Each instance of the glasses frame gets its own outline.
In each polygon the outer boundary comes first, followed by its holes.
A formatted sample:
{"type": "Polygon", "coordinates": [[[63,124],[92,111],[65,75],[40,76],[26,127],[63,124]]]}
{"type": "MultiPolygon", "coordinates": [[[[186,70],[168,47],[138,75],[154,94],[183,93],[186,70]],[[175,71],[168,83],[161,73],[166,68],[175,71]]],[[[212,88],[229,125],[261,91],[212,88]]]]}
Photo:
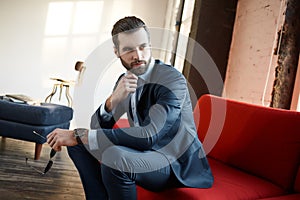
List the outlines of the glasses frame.
{"type": "MultiPolygon", "coordinates": [[[[25,162],[27,166],[28,166],[34,170],[42,175],[45,175],[52,167],[54,162],[53,162],[52,158],[55,156],[56,152],[53,148],[52,150],[51,148],[50,155],[49,155],[50,157],[46,166],[43,171],[40,170],[34,167],[28,163],[29,158],[27,157],[25,158],[25,162]]],[[[40,134],[35,131],[33,131],[33,133],[43,138],[44,139],[46,139],[46,137],[44,137],[44,136],[40,134]]]]}

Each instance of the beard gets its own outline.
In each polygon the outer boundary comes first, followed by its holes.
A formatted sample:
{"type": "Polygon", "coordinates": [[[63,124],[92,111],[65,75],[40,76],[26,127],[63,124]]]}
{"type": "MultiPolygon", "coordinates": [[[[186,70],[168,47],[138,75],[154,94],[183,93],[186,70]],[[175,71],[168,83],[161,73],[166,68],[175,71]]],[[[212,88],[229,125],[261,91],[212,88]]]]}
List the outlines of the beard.
{"type": "Polygon", "coordinates": [[[143,60],[138,60],[131,63],[130,64],[125,62],[122,58],[120,58],[122,65],[129,71],[134,74],[138,76],[143,74],[148,70],[151,58],[151,56],[147,61],[143,60]],[[138,64],[141,66],[136,67],[133,65],[137,65],[138,64]]]}

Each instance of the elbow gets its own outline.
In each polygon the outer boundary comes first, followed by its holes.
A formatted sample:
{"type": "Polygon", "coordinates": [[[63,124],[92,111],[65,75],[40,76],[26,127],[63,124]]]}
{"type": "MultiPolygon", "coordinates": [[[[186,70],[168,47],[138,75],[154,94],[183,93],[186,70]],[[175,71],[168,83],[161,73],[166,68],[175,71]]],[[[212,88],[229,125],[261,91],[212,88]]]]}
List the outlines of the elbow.
{"type": "Polygon", "coordinates": [[[141,149],[139,150],[145,150],[143,151],[152,150],[155,144],[154,140],[152,139],[154,138],[141,138],[143,139],[138,139],[137,143],[139,148],[141,149]]]}

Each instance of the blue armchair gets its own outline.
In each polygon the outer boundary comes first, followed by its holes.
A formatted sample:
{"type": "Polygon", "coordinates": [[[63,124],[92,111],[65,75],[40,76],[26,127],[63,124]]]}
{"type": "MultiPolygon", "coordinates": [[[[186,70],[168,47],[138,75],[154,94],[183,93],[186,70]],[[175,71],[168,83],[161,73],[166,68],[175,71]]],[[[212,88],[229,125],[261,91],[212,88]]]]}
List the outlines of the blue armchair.
{"type": "Polygon", "coordinates": [[[73,117],[73,109],[66,106],[48,103],[42,103],[39,105],[31,105],[24,103],[20,103],[12,102],[5,100],[0,100],[0,136],[5,137],[28,141],[36,143],[35,148],[35,154],[34,158],[35,160],[39,159],[42,147],[42,144],[46,142],[45,139],[34,134],[33,135],[33,130],[45,137],[53,130],[56,128],[61,128],[68,129],[71,121],[73,117]]]}

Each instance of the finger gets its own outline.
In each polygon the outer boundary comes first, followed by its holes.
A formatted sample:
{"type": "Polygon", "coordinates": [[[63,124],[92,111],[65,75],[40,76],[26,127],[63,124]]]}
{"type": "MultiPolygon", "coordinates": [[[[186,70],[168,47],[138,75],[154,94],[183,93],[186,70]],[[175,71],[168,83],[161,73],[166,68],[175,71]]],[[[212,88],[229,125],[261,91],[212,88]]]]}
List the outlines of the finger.
{"type": "Polygon", "coordinates": [[[126,82],[128,83],[137,85],[137,79],[127,79],[126,82]]]}
{"type": "Polygon", "coordinates": [[[132,79],[133,79],[137,80],[138,78],[136,75],[129,71],[127,71],[127,75],[126,73],[125,78],[132,79]]]}
{"type": "Polygon", "coordinates": [[[126,85],[129,84],[137,84],[137,80],[139,80],[134,77],[130,76],[127,77],[122,77],[122,79],[119,83],[118,85],[123,85],[121,84],[125,85],[124,84],[126,85]]]}
{"type": "Polygon", "coordinates": [[[123,82],[123,84],[127,85],[125,86],[136,87],[137,85],[137,80],[133,79],[128,79],[123,82]]]}
{"type": "Polygon", "coordinates": [[[52,147],[55,151],[60,151],[61,147],[59,146],[55,143],[54,143],[52,147]]]}
{"type": "Polygon", "coordinates": [[[53,131],[49,133],[46,137],[47,139],[51,137],[54,131],[53,131]]]}
{"type": "Polygon", "coordinates": [[[57,133],[58,129],[53,130],[50,134],[47,135],[47,143],[50,143],[53,139],[58,133],[58,131],[57,133]]]}
{"type": "Polygon", "coordinates": [[[54,146],[55,142],[54,138],[53,138],[49,141],[48,142],[49,146],[52,147],[54,146]]]}
{"type": "Polygon", "coordinates": [[[55,136],[53,135],[55,135],[60,131],[58,130],[62,130],[57,128],[55,129],[47,135],[47,138],[51,138],[55,136]]]}
{"type": "Polygon", "coordinates": [[[51,143],[52,139],[53,141],[54,134],[52,133],[48,135],[47,138],[47,142],[48,144],[51,143]]]}
{"type": "Polygon", "coordinates": [[[135,83],[127,82],[125,85],[129,88],[137,88],[137,84],[135,83]]]}
{"type": "Polygon", "coordinates": [[[52,144],[48,144],[56,151],[60,151],[61,149],[61,145],[59,145],[58,140],[58,138],[54,138],[54,140],[50,143],[52,144]]]}
{"type": "Polygon", "coordinates": [[[137,85],[132,84],[128,84],[126,87],[126,91],[130,93],[135,92],[137,87],[137,85]]]}

